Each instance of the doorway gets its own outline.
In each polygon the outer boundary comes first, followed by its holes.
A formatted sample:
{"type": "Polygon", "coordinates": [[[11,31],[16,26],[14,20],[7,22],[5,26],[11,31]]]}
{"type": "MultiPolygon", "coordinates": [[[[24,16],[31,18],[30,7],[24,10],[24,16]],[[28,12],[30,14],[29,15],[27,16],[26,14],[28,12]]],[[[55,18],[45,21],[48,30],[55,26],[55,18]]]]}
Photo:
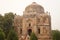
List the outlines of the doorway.
{"type": "Polygon", "coordinates": [[[28,29],[28,35],[30,36],[32,32],[32,30],[30,29],[28,29]]]}

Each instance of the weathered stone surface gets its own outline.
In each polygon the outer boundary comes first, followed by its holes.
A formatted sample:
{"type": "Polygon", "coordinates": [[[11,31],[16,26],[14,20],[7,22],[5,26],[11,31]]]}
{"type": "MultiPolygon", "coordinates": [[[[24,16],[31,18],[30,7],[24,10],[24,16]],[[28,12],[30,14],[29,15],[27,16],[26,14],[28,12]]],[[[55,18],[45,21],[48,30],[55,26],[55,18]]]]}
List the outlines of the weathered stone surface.
{"type": "Polygon", "coordinates": [[[14,27],[16,31],[19,38],[19,40],[29,40],[30,34],[32,32],[34,32],[38,38],[38,40],[52,40],[51,37],[51,18],[49,14],[48,16],[48,14],[44,12],[44,8],[40,5],[36,4],[38,3],[33,2],[32,4],[26,7],[24,12],[23,16],[20,16],[16,15],[14,19],[14,27]]]}

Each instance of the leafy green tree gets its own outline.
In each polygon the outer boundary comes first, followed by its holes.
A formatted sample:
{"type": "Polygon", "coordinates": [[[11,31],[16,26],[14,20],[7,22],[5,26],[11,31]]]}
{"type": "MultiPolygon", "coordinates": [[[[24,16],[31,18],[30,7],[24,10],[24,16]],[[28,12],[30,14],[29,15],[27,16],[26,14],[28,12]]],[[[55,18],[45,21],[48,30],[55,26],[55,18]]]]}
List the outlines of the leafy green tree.
{"type": "Polygon", "coordinates": [[[4,31],[7,38],[7,34],[9,33],[9,31],[13,25],[11,24],[13,24],[14,14],[11,12],[7,13],[5,13],[4,18],[4,25],[3,23],[4,27],[4,31]]]}
{"type": "Polygon", "coordinates": [[[3,28],[3,25],[4,21],[3,23],[4,19],[3,17],[0,13],[0,27],[3,28]]]}
{"type": "Polygon", "coordinates": [[[52,36],[53,40],[60,40],[60,31],[56,30],[52,30],[52,34],[53,38],[52,36]]]}
{"type": "MultiPolygon", "coordinates": [[[[9,32],[13,26],[13,24],[14,14],[11,12],[7,13],[6,12],[4,16],[3,17],[0,13],[0,28],[4,29],[3,30],[2,34],[3,33],[5,33],[5,39],[6,39],[9,32]]],[[[0,33],[1,35],[1,31],[0,33]]],[[[1,36],[0,35],[0,37],[1,37],[1,36]]]]}
{"type": "Polygon", "coordinates": [[[30,40],[38,40],[37,36],[33,33],[31,33],[30,40]]]}
{"type": "Polygon", "coordinates": [[[7,40],[18,40],[18,37],[15,31],[11,29],[7,37],[7,40]]]}
{"type": "Polygon", "coordinates": [[[0,40],[5,40],[5,35],[2,29],[0,27],[0,40]]]}

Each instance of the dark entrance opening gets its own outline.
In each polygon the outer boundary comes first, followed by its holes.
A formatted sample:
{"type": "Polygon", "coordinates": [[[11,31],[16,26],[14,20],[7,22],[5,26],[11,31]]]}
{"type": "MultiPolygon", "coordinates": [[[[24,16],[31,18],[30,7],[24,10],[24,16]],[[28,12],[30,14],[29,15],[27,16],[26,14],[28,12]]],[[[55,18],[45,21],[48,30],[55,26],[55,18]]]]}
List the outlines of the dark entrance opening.
{"type": "Polygon", "coordinates": [[[30,29],[28,29],[28,35],[30,36],[32,32],[32,30],[30,29]]]}
{"type": "Polygon", "coordinates": [[[22,29],[20,29],[20,34],[22,34],[22,29]]]}
{"type": "Polygon", "coordinates": [[[38,33],[40,34],[40,29],[38,29],[38,33]]]}

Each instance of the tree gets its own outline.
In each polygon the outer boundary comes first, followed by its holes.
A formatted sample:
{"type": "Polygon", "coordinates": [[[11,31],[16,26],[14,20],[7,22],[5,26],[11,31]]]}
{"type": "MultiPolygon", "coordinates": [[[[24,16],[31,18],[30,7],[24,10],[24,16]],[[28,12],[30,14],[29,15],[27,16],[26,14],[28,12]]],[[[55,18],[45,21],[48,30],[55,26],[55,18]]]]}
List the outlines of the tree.
{"type": "Polygon", "coordinates": [[[33,33],[31,33],[30,40],[38,40],[37,36],[33,33]]]}
{"type": "Polygon", "coordinates": [[[60,31],[56,30],[52,30],[52,32],[53,40],[60,40],[60,31]]]}
{"type": "Polygon", "coordinates": [[[18,40],[18,37],[15,31],[11,29],[7,37],[7,40],[18,40]]]}
{"type": "Polygon", "coordinates": [[[13,25],[11,24],[13,24],[14,14],[11,12],[7,13],[5,13],[4,18],[4,25],[3,23],[4,27],[4,31],[7,38],[7,34],[9,33],[9,31],[13,25]]]}
{"type": "MultiPolygon", "coordinates": [[[[6,13],[5,14],[3,17],[0,13],[0,28],[4,30],[0,32],[0,37],[2,37],[2,34],[6,33],[5,34],[5,39],[7,39],[7,36],[9,32],[11,29],[12,27],[13,29],[13,24],[14,14],[12,12],[6,13]]],[[[1,40],[1,39],[0,38],[0,40],[1,40]]]]}
{"type": "Polygon", "coordinates": [[[2,29],[0,27],[0,40],[5,40],[5,35],[2,29]]]}
{"type": "Polygon", "coordinates": [[[3,25],[4,21],[3,23],[4,19],[3,17],[0,13],[0,27],[3,28],[3,25]]]}

